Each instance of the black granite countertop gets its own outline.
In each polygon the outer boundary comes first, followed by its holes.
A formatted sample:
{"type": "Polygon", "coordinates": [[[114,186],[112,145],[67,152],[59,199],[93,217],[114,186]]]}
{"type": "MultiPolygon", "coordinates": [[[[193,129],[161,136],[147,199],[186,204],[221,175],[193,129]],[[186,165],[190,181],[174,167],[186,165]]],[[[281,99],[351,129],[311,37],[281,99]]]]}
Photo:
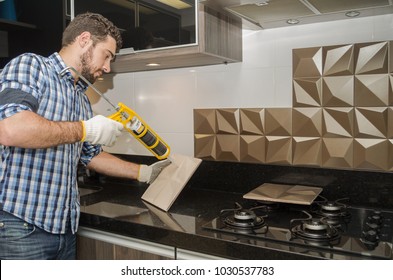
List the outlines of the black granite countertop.
{"type": "MultiPolygon", "coordinates": [[[[169,210],[165,212],[143,201],[141,197],[148,186],[137,182],[104,177],[99,175],[79,183],[79,187],[96,189],[100,191],[81,196],[81,213],[80,226],[86,227],[171,246],[178,248],[231,259],[299,259],[322,258],[319,256],[311,257],[296,251],[292,252],[281,250],[279,246],[266,242],[263,247],[252,244],[245,239],[240,239],[235,236],[219,234],[202,228],[203,225],[217,217],[222,209],[233,208],[235,202],[243,202],[243,194],[266,182],[297,184],[322,187],[324,193],[333,199],[348,196],[352,200],[352,204],[370,208],[375,207],[393,210],[393,173],[363,172],[300,167],[203,161],[198,169],[169,210]],[[97,213],[97,205],[103,209],[120,209],[121,215],[113,215],[113,213],[97,213]],[[124,215],[122,209],[131,214],[124,215]]],[[[136,162],[149,163],[155,160],[148,157],[141,157],[119,156],[136,162]]]]}

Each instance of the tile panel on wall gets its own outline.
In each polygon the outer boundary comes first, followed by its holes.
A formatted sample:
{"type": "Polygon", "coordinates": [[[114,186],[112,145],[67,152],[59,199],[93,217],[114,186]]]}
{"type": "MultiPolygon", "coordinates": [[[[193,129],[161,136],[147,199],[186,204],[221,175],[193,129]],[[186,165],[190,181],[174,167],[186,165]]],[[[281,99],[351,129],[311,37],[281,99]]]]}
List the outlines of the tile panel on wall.
{"type": "Polygon", "coordinates": [[[322,141],[322,137],[293,137],[292,147],[293,153],[292,158],[293,156],[292,163],[293,165],[310,166],[315,166],[320,167],[322,164],[322,147],[321,149],[322,141]]]}
{"type": "Polygon", "coordinates": [[[217,109],[216,112],[216,119],[217,133],[220,134],[238,134],[239,132],[239,110],[237,109],[217,109]]]}
{"type": "Polygon", "coordinates": [[[354,105],[354,76],[333,76],[329,77],[324,77],[322,83],[322,88],[323,96],[322,105],[325,107],[346,107],[354,105]]]}
{"type": "Polygon", "coordinates": [[[216,160],[323,167],[327,168],[393,171],[393,104],[392,41],[343,45],[306,48],[293,50],[293,99],[292,108],[262,108],[198,109],[194,111],[195,122],[195,156],[216,160]]]}
{"type": "Polygon", "coordinates": [[[354,87],[355,93],[355,106],[389,106],[389,98],[391,94],[390,79],[389,75],[387,73],[385,74],[361,75],[355,75],[355,83],[354,87]]]}
{"type": "Polygon", "coordinates": [[[322,78],[298,78],[293,80],[293,107],[312,107],[321,106],[322,100],[322,78]]]}
{"type": "Polygon", "coordinates": [[[240,124],[240,133],[244,135],[264,135],[265,128],[264,127],[264,109],[258,108],[244,108],[240,110],[239,120],[240,124]]]}
{"type": "Polygon", "coordinates": [[[309,137],[320,137],[322,134],[322,108],[294,108],[292,111],[292,136],[309,137]]]}
{"type": "Polygon", "coordinates": [[[352,137],[353,133],[354,110],[353,107],[330,107],[328,108],[323,108],[322,134],[324,138],[348,138],[352,137]]]}
{"type": "Polygon", "coordinates": [[[265,134],[271,136],[288,136],[292,135],[292,108],[265,108],[265,134]]]}
{"type": "Polygon", "coordinates": [[[353,138],[323,138],[322,145],[322,167],[332,168],[347,169],[351,169],[353,166],[353,138]]]}
{"type": "Polygon", "coordinates": [[[293,68],[293,78],[302,77],[318,77],[322,75],[322,47],[312,47],[310,48],[298,49],[292,54],[293,68]]]}
{"type": "Polygon", "coordinates": [[[355,69],[355,74],[379,74],[388,73],[388,50],[389,42],[373,42],[371,43],[363,43],[355,44],[355,60],[356,64],[355,69]]]}
{"type": "Polygon", "coordinates": [[[386,151],[389,151],[389,141],[386,139],[366,139],[354,138],[354,169],[361,169],[374,170],[372,169],[381,170],[389,170],[389,158],[388,160],[389,153],[386,151]]]}
{"type": "Polygon", "coordinates": [[[279,164],[290,165],[292,162],[292,136],[266,136],[266,163],[275,164],[279,164]]]}
{"type": "Polygon", "coordinates": [[[265,163],[266,161],[266,155],[265,157],[266,151],[266,140],[264,136],[256,135],[240,135],[240,161],[242,162],[257,163],[265,163]]]}
{"type": "Polygon", "coordinates": [[[354,137],[359,138],[369,138],[377,140],[381,138],[385,139],[387,137],[388,121],[388,107],[357,107],[355,110],[354,135],[354,137]]]}
{"type": "Polygon", "coordinates": [[[354,74],[354,54],[353,56],[354,49],[354,45],[344,45],[340,46],[335,46],[323,47],[323,76],[337,76],[350,75],[354,74]]]}

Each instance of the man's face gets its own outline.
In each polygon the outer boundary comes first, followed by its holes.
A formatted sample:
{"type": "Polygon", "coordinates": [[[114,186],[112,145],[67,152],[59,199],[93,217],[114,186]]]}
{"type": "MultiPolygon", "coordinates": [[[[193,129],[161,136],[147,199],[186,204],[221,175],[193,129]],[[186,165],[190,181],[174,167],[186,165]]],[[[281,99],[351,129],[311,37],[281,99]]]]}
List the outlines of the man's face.
{"type": "Polygon", "coordinates": [[[112,37],[108,37],[107,40],[96,44],[93,48],[92,44],[82,55],[81,58],[81,73],[89,82],[93,84],[103,73],[110,73],[110,63],[114,58],[116,47],[116,42],[112,37]]]}

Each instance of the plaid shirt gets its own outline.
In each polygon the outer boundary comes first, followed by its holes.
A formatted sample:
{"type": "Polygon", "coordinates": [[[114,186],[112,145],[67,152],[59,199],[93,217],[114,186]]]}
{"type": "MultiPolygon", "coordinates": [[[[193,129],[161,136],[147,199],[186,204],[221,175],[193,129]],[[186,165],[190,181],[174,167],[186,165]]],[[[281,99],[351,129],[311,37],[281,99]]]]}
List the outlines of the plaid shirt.
{"type": "MultiPolygon", "coordinates": [[[[0,145],[0,209],[10,213],[51,233],[65,233],[67,221],[71,222],[71,231],[76,232],[80,214],[79,195],[77,185],[77,167],[79,160],[86,166],[95,155],[101,152],[101,146],[84,143],[72,143],[44,149],[27,149],[0,145]]],[[[75,121],[86,120],[94,116],[85,91],[88,87],[80,81],[74,86],[74,79],[68,70],[61,78],[59,74],[66,66],[57,52],[46,58],[32,54],[24,54],[12,60],[3,70],[0,74],[0,100],[2,90],[12,88],[32,95],[37,102],[38,106],[36,113],[51,121],[75,121]]],[[[0,121],[24,110],[33,110],[21,102],[10,103],[0,102],[0,121]]]]}

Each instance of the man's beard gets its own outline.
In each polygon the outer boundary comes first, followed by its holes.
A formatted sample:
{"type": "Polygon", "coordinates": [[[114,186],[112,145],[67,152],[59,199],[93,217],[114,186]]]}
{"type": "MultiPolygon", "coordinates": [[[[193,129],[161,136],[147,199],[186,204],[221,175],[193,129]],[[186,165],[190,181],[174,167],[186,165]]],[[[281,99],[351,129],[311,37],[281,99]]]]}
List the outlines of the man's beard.
{"type": "Polygon", "coordinates": [[[92,58],[93,47],[90,47],[81,57],[81,72],[82,76],[86,78],[91,84],[94,84],[96,80],[93,73],[91,73],[91,69],[90,64],[92,60],[91,58],[92,58]]]}

